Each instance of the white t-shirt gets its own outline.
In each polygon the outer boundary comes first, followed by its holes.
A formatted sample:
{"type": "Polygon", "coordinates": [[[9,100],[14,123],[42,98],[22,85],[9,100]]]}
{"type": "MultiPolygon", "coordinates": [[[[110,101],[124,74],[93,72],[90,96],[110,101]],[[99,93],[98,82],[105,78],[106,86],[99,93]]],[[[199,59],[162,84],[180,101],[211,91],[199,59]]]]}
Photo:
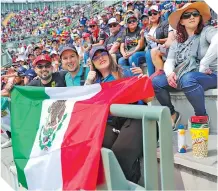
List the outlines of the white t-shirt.
{"type": "MultiPolygon", "coordinates": [[[[156,31],[157,27],[153,27],[149,30],[148,35],[155,37],[153,38],[156,38],[156,31]]],[[[148,45],[152,48],[157,47],[157,43],[151,40],[148,40],[148,38],[146,38],[148,45]]]]}

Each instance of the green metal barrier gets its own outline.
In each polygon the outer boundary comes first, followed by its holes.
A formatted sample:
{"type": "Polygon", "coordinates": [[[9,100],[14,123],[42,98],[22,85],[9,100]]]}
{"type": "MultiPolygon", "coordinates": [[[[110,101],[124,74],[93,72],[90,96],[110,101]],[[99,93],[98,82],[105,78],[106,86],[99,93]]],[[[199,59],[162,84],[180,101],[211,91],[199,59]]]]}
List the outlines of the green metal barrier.
{"type": "MultiPolygon", "coordinates": [[[[129,105],[114,104],[110,106],[110,111],[113,116],[115,116],[138,119],[142,119],[143,129],[143,145],[144,167],[144,176],[145,190],[160,190],[158,187],[158,171],[157,156],[156,152],[157,148],[156,131],[156,121],[158,121],[159,125],[160,156],[161,190],[175,190],[174,173],[173,151],[172,140],[172,132],[171,117],[169,109],[167,107],[157,106],[151,106],[129,105]]],[[[114,190],[111,188],[118,188],[122,190],[136,190],[141,189],[141,187],[132,183],[128,183],[123,177],[122,172],[118,171],[120,167],[116,162],[114,158],[107,149],[102,149],[102,154],[103,162],[106,174],[106,186],[100,187],[101,188],[106,188],[110,190],[114,190]],[[112,179],[111,176],[116,176],[116,180],[112,179]],[[125,185],[128,184],[129,186],[125,185]],[[108,161],[111,160],[111,162],[108,161]]]]}

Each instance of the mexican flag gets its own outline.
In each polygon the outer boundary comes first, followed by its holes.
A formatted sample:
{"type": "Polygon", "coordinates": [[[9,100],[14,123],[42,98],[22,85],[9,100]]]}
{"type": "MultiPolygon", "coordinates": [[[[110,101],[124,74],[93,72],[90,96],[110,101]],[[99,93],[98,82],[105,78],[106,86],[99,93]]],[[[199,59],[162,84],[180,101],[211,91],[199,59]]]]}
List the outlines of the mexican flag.
{"type": "Polygon", "coordinates": [[[96,190],[97,180],[103,180],[102,170],[102,166],[100,162],[100,151],[102,144],[106,123],[109,113],[109,108],[111,104],[119,103],[120,104],[133,103],[142,99],[154,96],[152,85],[150,80],[146,77],[141,78],[133,77],[112,82],[79,87],[48,88],[40,87],[25,87],[15,86],[12,92],[11,101],[12,142],[14,158],[18,175],[18,181],[26,188],[30,190],[76,190],[80,189],[89,190],[96,190]]]}

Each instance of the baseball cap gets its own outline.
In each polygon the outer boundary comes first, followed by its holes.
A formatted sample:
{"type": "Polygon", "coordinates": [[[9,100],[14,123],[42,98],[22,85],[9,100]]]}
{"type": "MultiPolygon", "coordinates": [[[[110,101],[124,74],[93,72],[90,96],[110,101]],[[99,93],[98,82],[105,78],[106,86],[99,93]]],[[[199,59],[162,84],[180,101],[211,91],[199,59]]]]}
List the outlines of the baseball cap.
{"type": "Polygon", "coordinates": [[[36,77],[37,75],[33,69],[29,69],[28,71],[27,69],[24,75],[25,76],[27,76],[31,78],[32,79],[36,77]]]}
{"type": "Polygon", "coordinates": [[[141,20],[146,17],[148,18],[149,17],[148,14],[144,13],[141,17],[141,20]]]}
{"type": "Polygon", "coordinates": [[[62,53],[67,50],[71,50],[75,52],[77,55],[78,53],[74,45],[72,44],[68,44],[64,46],[62,46],[59,50],[59,54],[61,58],[62,53]]]}
{"type": "Polygon", "coordinates": [[[25,73],[27,69],[21,66],[17,69],[18,76],[25,76],[25,73]]]}
{"type": "Polygon", "coordinates": [[[59,43],[58,42],[58,39],[52,39],[52,43],[55,42],[59,43]]]}
{"type": "Polygon", "coordinates": [[[105,11],[104,11],[99,15],[102,16],[107,16],[107,12],[105,11]]]}
{"type": "Polygon", "coordinates": [[[82,34],[82,38],[85,38],[90,37],[90,33],[85,32],[83,33],[82,34]]]}
{"type": "Polygon", "coordinates": [[[115,18],[111,18],[110,20],[109,18],[108,24],[114,23],[118,23],[117,19],[115,18]]]}
{"type": "Polygon", "coordinates": [[[114,14],[116,15],[120,15],[122,14],[118,11],[114,14]]]}
{"type": "Polygon", "coordinates": [[[158,12],[159,12],[159,9],[157,5],[152,5],[149,10],[150,11],[154,10],[158,12]]]}
{"type": "Polygon", "coordinates": [[[127,14],[126,18],[126,22],[131,18],[135,18],[137,21],[137,17],[133,14],[127,14]]]}
{"type": "Polygon", "coordinates": [[[128,1],[127,6],[131,4],[131,5],[135,4],[133,2],[129,2],[128,1]]]}
{"type": "Polygon", "coordinates": [[[97,25],[97,22],[92,19],[92,20],[89,21],[89,26],[92,25],[97,25]]]}
{"type": "Polygon", "coordinates": [[[25,56],[23,55],[19,55],[17,59],[16,58],[16,62],[23,61],[25,61],[25,56]]]}
{"type": "Polygon", "coordinates": [[[92,61],[92,59],[95,53],[99,50],[103,50],[107,52],[108,52],[106,48],[104,46],[100,45],[96,46],[92,47],[92,48],[89,53],[89,56],[92,61]]]}
{"type": "Polygon", "coordinates": [[[57,51],[56,50],[52,50],[54,51],[51,51],[50,56],[54,55],[52,54],[58,55],[57,51]]]}
{"type": "Polygon", "coordinates": [[[51,63],[52,61],[51,62],[51,57],[47,54],[43,54],[45,55],[41,55],[37,56],[32,65],[35,67],[37,64],[40,64],[40,61],[46,61],[51,63]]]}

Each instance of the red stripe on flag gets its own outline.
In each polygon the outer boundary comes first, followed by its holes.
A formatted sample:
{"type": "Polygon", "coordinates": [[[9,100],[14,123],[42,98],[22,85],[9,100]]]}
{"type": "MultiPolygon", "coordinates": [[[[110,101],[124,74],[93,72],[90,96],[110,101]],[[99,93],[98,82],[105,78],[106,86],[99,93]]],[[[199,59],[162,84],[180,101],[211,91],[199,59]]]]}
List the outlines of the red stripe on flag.
{"type": "Polygon", "coordinates": [[[101,84],[102,88],[102,91],[92,98],[88,100],[82,101],[75,104],[68,128],[65,134],[63,142],[61,147],[62,149],[61,153],[63,185],[63,190],[76,190],[80,189],[89,190],[96,190],[97,179],[101,181],[103,180],[103,174],[99,175],[98,172],[103,173],[102,163],[100,163],[100,150],[102,145],[106,123],[108,117],[110,105],[116,103],[124,104],[129,103],[133,103],[142,99],[155,96],[150,79],[146,77],[139,79],[136,77],[125,79],[101,84]],[[99,170],[99,164],[101,165],[99,170]]]}

